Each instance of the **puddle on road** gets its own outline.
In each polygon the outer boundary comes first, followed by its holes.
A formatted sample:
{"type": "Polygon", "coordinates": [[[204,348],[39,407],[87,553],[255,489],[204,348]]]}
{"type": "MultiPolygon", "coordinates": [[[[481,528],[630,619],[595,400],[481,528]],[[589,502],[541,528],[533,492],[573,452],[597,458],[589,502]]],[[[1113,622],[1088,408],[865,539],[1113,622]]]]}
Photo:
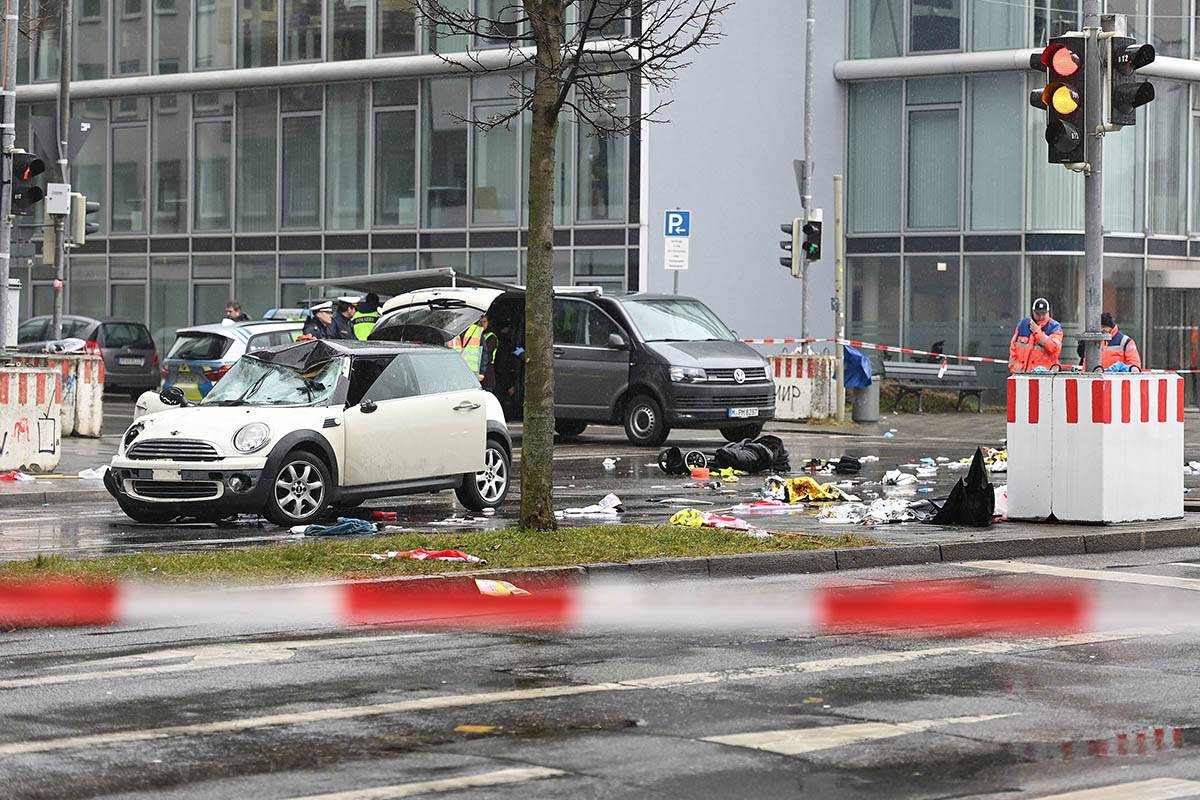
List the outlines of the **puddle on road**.
{"type": "Polygon", "coordinates": [[[1069,740],[1058,742],[1048,741],[1002,744],[1003,750],[1027,762],[1061,761],[1068,762],[1097,758],[1146,757],[1183,749],[1187,746],[1194,746],[1200,739],[1200,727],[1184,727],[1163,726],[1159,727],[1137,728],[1116,733],[1106,738],[1069,740]]]}

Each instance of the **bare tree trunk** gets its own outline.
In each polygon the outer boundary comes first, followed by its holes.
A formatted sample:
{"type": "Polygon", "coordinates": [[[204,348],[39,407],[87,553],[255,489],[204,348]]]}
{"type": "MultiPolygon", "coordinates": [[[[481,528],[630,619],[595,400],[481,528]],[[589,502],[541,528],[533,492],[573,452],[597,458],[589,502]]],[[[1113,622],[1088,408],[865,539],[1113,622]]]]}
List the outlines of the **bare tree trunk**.
{"type": "Polygon", "coordinates": [[[537,43],[534,92],[531,105],[532,127],[530,142],[528,248],[525,307],[526,313],[525,347],[526,355],[524,423],[521,453],[521,528],[552,530],[556,527],[553,505],[554,394],[553,355],[553,210],[560,85],[559,63],[562,59],[563,29],[563,0],[523,0],[537,43]]]}

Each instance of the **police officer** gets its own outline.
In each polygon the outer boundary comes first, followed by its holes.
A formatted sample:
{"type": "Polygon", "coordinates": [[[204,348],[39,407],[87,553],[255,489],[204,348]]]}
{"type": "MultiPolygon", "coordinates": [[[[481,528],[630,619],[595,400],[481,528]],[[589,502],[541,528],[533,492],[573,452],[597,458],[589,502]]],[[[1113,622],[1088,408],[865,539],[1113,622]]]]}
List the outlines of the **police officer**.
{"type": "Polygon", "coordinates": [[[335,327],[332,300],[314,304],[310,309],[313,316],[305,323],[302,333],[302,338],[327,339],[334,339],[339,338],[335,327]]]}
{"type": "Polygon", "coordinates": [[[1105,371],[1114,364],[1121,363],[1131,367],[1142,368],[1142,364],[1136,344],[1132,338],[1120,332],[1110,312],[1103,312],[1101,319],[1101,328],[1108,339],[1101,343],[1101,366],[1105,371]]]}
{"type": "Polygon", "coordinates": [[[460,353],[467,365],[477,376],[482,384],[486,379],[487,371],[490,366],[490,354],[484,346],[484,340],[488,317],[484,314],[461,334],[453,338],[449,343],[450,347],[460,353]]]}
{"type": "Polygon", "coordinates": [[[365,301],[359,305],[351,320],[351,326],[355,337],[361,341],[366,340],[380,318],[379,310],[380,306],[379,298],[376,293],[372,292],[365,295],[365,301]]]}
{"type": "Polygon", "coordinates": [[[338,297],[337,302],[337,312],[334,317],[333,324],[337,334],[334,338],[351,340],[356,338],[352,328],[350,320],[356,312],[356,308],[359,298],[355,297],[338,297]]]}
{"type": "Polygon", "coordinates": [[[1061,324],[1050,316],[1050,305],[1046,299],[1038,298],[1033,303],[1030,316],[1023,319],[1017,326],[1010,344],[1010,356],[1009,361],[1010,373],[1029,372],[1041,367],[1050,369],[1058,364],[1062,346],[1063,332],[1061,324]]]}

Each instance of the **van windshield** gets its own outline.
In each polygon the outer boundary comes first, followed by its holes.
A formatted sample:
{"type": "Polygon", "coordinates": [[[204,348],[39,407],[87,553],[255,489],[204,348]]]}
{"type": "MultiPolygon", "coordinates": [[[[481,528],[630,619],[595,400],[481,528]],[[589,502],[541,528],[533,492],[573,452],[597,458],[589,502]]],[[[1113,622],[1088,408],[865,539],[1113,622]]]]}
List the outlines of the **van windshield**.
{"type": "Polygon", "coordinates": [[[453,338],[463,332],[485,313],[479,309],[449,298],[440,298],[418,305],[406,307],[386,316],[378,323],[369,336],[370,340],[398,341],[445,345],[453,338]]]}
{"type": "Polygon", "coordinates": [[[336,387],[344,359],[335,359],[318,366],[308,372],[302,373],[294,369],[244,357],[215,385],[202,401],[202,405],[216,406],[263,405],[281,405],[296,406],[317,405],[327,402],[336,387]]]}
{"type": "Polygon", "coordinates": [[[709,308],[697,300],[685,299],[639,299],[623,301],[622,305],[646,341],[673,341],[734,340],[734,335],[709,308]]]}

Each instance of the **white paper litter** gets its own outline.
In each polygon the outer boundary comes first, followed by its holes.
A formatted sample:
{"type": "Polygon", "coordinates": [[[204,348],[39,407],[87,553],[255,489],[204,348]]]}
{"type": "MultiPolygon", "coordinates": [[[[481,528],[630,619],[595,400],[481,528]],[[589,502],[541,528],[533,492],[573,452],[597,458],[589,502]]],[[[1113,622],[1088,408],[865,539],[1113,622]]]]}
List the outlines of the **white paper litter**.
{"type": "Polygon", "coordinates": [[[995,495],[994,516],[998,517],[1002,520],[1007,520],[1009,501],[1007,484],[1001,486],[995,487],[995,495]]]}
{"type": "Polygon", "coordinates": [[[602,463],[605,469],[615,469],[616,464],[619,459],[611,458],[605,458],[602,463]]]}
{"type": "Polygon", "coordinates": [[[867,455],[859,458],[860,463],[870,463],[879,461],[879,457],[874,455],[867,455]]]}
{"type": "Polygon", "coordinates": [[[614,494],[609,493],[596,504],[579,508],[568,508],[563,510],[563,516],[606,516],[615,517],[620,513],[618,507],[622,504],[620,498],[614,494]]]}
{"type": "Polygon", "coordinates": [[[915,484],[919,481],[916,476],[896,470],[891,470],[886,472],[882,481],[883,485],[902,486],[915,484]]]}
{"type": "Polygon", "coordinates": [[[826,524],[882,524],[906,521],[916,519],[916,514],[909,507],[908,501],[897,499],[877,499],[870,504],[856,503],[849,503],[823,508],[819,516],[819,522],[826,524]]]}
{"type": "Polygon", "coordinates": [[[936,477],[938,473],[938,468],[935,466],[922,466],[917,468],[916,473],[917,477],[936,477]]]}
{"type": "Polygon", "coordinates": [[[78,477],[82,479],[91,480],[102,480],[108,469],[108,465],[102,465],[98,467],[85,469],[78,472],[78,477]]]}

